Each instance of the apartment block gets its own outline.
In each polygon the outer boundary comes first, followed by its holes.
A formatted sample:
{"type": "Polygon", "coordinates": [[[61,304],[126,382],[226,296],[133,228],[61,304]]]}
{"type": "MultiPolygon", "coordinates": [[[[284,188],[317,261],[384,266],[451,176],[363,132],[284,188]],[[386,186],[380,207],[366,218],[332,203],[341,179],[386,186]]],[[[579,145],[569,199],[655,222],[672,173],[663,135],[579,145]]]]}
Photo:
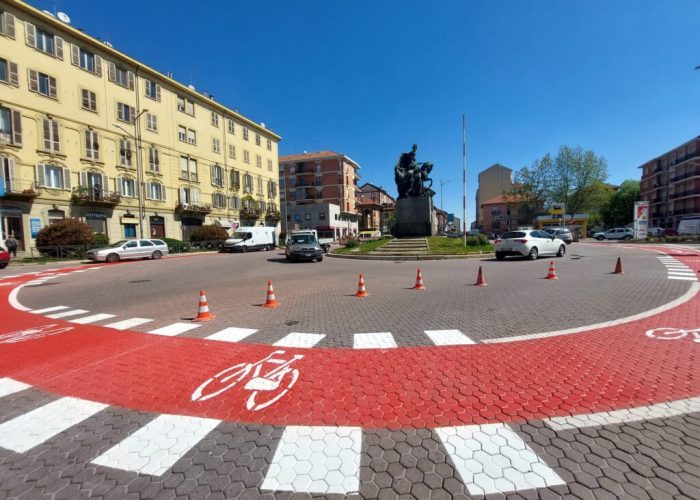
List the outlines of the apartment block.
{"type": "Polygon", "coordinates": [[[478,174],[478,185],[476,193],[476,208],[475,215],[476,227],[487,225],[486,216],[482,207],[489,200],[508,192],[513,187],[512,178],[512,169],[496,163],[478,174]]]}
{"type": "Polygon", "coordinates": [[[649,201],[650,205],[650,226],[666,228],[676,228],[683,217],[692,216],[700,216],[700,136],[699,136],[646,163],[639,167],[642,171],[640,187],[642,200],[649,201]]]}
{"type": "Polygon", "coordinates": [[[186,239],[197,226],[218,222],[226,228],[240,224],[277,225],[280,219],[278,187],[278,134],[216,101],[214,97],[184,85],[91,36],[23,2],[13,0],[0,3],[0,214],[3,234],[13,233],[25,251],[33,246],[38,229],[66,217],[79,218],[113,241],[136,236],[186,239]]]}

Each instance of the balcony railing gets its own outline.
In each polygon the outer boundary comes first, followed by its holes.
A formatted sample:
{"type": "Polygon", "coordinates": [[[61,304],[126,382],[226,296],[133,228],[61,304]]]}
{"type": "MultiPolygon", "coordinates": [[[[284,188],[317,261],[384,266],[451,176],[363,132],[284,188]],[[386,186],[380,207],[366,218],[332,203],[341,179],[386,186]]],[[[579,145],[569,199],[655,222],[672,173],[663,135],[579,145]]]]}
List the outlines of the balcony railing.
{"type": "Polygon", "coordinates": [[[269,220],[278,220],[281,218],[281,214],[279,211],[273,210],[271,211],[267,211],[265,218],[269,220]]]}
{"type": "Polygon", "coordinates": [[[41,194],[41,188],[36,187],[35,182],[9,178],[3,178],[5,186],[5,194],[1,197],[5,199],[26,200],[31,200],[37,197],[41,194]]]}
{"type": "Polygon", "coordinates": [[[240,211],[240,217],[246,219],[258,219],[261,215],[261,211],[257,209],[248,207],[243,207],[240,211]]]}
{"type": "Polygon", "coordinates": [[[683,174],[678,175],[670,179],[670,182],[675,182],[695,176],[700,176],[700,169],[696,168],[683,174]]]}
{"type": "Polygon", "coordinates": [[[684,208],[680,209],[675,209],[671,211],[669,211],[669,215],[680,215],[695,214],[699,214],[700,212],[700,208],[684,208]]]}
{"type": "Polygon", "coordinates": [[[176,204],[176,211],[183,213],[193,213],[204,214],[208,213],[212,211],[211,205],[205,204],[198,204],[183,202],[176,204]]]}
{"type": "Polygon", "coordinates": [[[674,199],[696,195],[698,194],[698,192],[694,190],[687,190],[689,191],[684,191],[670,194],[669,199],[674,199]]]}
{"type": "Polygon", "coordinates": [[[71,200],[78,205],[89,205],[112,206],[117,205],[121,200],[121,195],[115,192],[81,186],[72,189],[71,200]]]}
{"type": "Polygon", "coordinates": [[[682,157],[678,158],[672,162],[670,160],[669,165],[669,166],[673,166],[681,163],[693,158],[700,156],[700,152],[695,152],[686,155],[682,157]]]}

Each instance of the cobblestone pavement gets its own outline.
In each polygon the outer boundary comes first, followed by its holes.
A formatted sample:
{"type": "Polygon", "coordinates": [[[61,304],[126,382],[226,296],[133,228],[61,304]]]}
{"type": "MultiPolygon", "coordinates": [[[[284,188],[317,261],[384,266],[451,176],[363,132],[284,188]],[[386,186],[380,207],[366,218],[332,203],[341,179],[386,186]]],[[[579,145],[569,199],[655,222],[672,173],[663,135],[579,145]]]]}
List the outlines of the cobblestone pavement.
{"type": "Polygon", "coordinates": [[[573,244],[565,259],[555,259],[559,281],[544,280],[550,261],[457,261],[420,263],[428,291],[414,291],[415,267],[409,263],[326,261],[320,264],[285,264],[275,254],[220,255],[168,261],[80,267],[67,274],[0,279],[0,368],[0,498],[700,498],[700,381],[698,349],[691,330],[699,327],[696,274],[700,258],[693,248],[673,253],[673,259],[631,247],[573,244]],[[204,288],[216,319],[184,331],[196,309],[196,293],[204,288]],[[236,365],[241,361],[258,361],[277,349],[279,377],[254,378],[254,365],[236,365]],[[589,327],[584,333],[484,345],[518,336],[589,327]],[[266,280],[272,278],[281,308],[266,310],[257,306],[265,299],[266,280]],[[370,298],[354,298],[358,273],[365,273],[370,298]],[[488,287],[473,287],[479,264],[485,271],[488,287]],[[618,254],[624,259],[625,275],[611,275],[618,254]],[[13,311],[5,301],[33,312],[13,311]]]}

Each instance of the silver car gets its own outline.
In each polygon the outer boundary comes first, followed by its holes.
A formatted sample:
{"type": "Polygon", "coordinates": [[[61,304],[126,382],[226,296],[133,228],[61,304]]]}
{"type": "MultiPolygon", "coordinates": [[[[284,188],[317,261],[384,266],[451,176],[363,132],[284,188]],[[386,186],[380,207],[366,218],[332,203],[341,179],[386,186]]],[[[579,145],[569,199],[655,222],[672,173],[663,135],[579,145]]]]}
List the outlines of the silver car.
{"type": "Polygon", "coordinates": [[[131,259],[143,259],[147,258],[154,259],[159,259],[163,256],[168,254],[169,250],[167,245],[164,241],[156,239],[138,239],[120,241],[107,248],[95,249],[88,251],[86,255],[87,259],[97,261],[116,262],[120,260],[131,259]]]}
{"type": "Polygon", "coordinates": [[[542,230],[523,230],[506,232],[495,241],[495,255],[498,260],[503,260],[507,256],[516,256],[525,257],[535,260],[541,255],[555,255],[562,258],[566,253],[566,249],[564,241],[542,230]]]}

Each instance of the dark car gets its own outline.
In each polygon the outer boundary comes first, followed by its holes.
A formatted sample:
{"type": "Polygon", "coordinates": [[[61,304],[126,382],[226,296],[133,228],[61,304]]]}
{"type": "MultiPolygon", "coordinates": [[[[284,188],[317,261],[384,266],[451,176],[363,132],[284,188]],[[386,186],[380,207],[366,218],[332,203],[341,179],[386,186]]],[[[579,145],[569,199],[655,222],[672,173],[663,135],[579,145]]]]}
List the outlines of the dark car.
{"type": "Polygon", "coordinates": [[[10,260],[10,255],[8,251],[1,247],[0,248],[0,269],[4,269],[9,264],[10,260]]]}
{"type": "Polygon", "coordinates": [[[677,229],[673,228],[666,228],[662,230],[661,236],[678,236],[679,234],[677,229]]]}
{"type": "Polygon", "coordinates": [[[543,230],[570,245],[574,240],[573,234],[569,229],[561,227],[549,227],[547,228],[543,228],[543,230]]]}

